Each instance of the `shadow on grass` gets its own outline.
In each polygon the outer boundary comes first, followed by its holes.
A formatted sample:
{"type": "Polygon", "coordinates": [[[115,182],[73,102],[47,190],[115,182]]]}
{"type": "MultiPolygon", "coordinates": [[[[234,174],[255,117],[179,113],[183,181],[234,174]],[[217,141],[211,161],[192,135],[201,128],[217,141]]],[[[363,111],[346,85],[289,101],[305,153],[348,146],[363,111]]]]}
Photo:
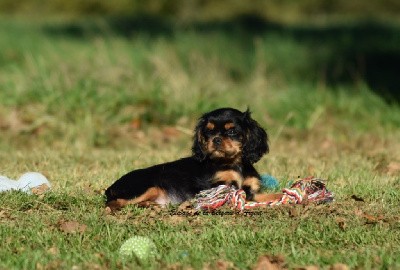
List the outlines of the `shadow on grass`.
{"type": "Polygon", "coordinates": [[[218,21],[203,23],[194,23],[180,24],[160,17],[146,16],[115,18],[107,18],[105,25],[89,21],[55,26],[46,26],[44,29],[46,34],[83,38],[91,35],[116,34],[127,37],[133,37],[137,35],[145,35],[151,38],[161,36],[173,39],[176,32],[188,31],[198,33],[221,33],[232,42],[241,44],[241,48],[253,48],[245,51],[249,58],[254,58],[254,38],[259,37],[263,38],[270,36],[283,40],[290,40],[306,48],[308,58],[312,64],[304,63],[304,68],[300,66],[294,75],[291,69],[286,70],[286,77],[290,78],[294,76],[301,80],[323,80],[330,86],[334,86],[364,81],[377,93],[389,101],[400,101],[400,78],[399,74],[400,52],[400,26],[373,21],[362,21],[355,23],[340,24],[323,26],[291,26],[269,22],[254,15],[246,15],[225,21],[218,21]]]}

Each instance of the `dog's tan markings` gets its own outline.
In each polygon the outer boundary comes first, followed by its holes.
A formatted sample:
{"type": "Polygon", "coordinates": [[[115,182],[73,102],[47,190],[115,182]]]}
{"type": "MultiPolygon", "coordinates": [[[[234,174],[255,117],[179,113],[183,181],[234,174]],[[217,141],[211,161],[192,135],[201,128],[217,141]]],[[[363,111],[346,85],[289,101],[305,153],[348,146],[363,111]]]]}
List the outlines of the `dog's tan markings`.
{"type": "Polygon", "coordinates": [[[145,192],[141,195],[133,199],[118,199],[108,202],[107,205],[112,210],[116,210],[121,208],[127,205],[133,204],[137,204],[141,206],[148,206],[152,204],[156,204],[165,205],[169,203],[170,201],[167,194],[166,193],[163,189],[157,187],[153,187],[151,188],[150,188],[145,192]]]}
{"type": "Polygon", "coordinates": [[[251,191],[256,192],[258,192],[260,189],[260,180],[258,178],[254,177],[246,177],[243,181],[243,187],[247,186],[248,187],[249,187],[251,191]]]}
{"type": "Polygon", "coordinates": [[[242,177],[239,173],[233,170],[227,170],[225,171],[220,171],[215,174],[213,181],[213,183],[223,183],[227,185],[230,185],[235,182],[236,182],[239,189],[242,185],[243,178],[242,177]]]}
{"type": "Polygon", "coordinates": [[[126,200],[122,199],[118,199],[114,200],[107,202],[106,206],[106,212],[109,213],[113,211],[118,210],[125,206],[126,204],[126,200]]]}
{"type": "Polygon", "coordinates": [[[270,194],[260,193],[262,194],[255,194],[254,197],[254,201],[259,202],[269,202],[275,200],[279,200],[281,199],[283,195],[282,193],[270,194]]]}
{"type": "Polygon", "coordinates": [[[240,153],[242,152],[242,146],[241,142],[235,141],[228,138],[224,138],[222,141],[221,147],[224,153],[224,157],[228,159],[230,159],[232,164],[236,164],[241,162],[241,157],[240,153]]]}
{"type": "Polygon", "coordinates": [[[222,145],[224,150],[229,153],[235,153],[235,154],[240,152],[242,148],[242,144],[240,142],[236,141],[233,140],[228,138],[224,138],[222,141],[222,145]]]}
{"type": "Polygon", "coordinates": [[[206,126],[206,128],[210,130],[214,130],[215,126],[215,124],[210,122],[208,122],[206,126]]]}
{"type": "Polygon", "coordinates": [[[230,122],[226,123],[224,126],[225,130],[227,130],[231,129],[235,127],[234,123],[230,122]]]}

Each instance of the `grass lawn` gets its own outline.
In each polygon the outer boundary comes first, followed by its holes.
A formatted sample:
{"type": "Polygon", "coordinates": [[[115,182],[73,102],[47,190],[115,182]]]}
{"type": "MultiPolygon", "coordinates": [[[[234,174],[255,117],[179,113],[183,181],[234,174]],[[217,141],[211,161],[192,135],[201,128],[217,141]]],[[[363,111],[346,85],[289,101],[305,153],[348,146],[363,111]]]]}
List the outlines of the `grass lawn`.
{"type": "Polygon", "coordinates": [[[85,31],[81,37],[69,33],[63,21],[41,22],[1,18],[0,23],[0,174],[16,179],[24,172],[36,171],[48,176],[53,189],[41,195],[29,195],[19,192],[0,193],[0,269],[83,269],[190,268],[248,269],[257,265],[260,257],[266,255],[280,258],[282,267],[293,268],[315,265],[324,269],[338,263],[361,269],[399,269],[400,265],[400,109],[397,103],[387,104],[360,80],[352,84],[331,86],[322,79],[301,80],[303,68],[311,68],[308,60],[313,50],[289,37],[261,34],[244,45],[234,37],[211,31],[177,31],[170,36],[139,33],[129,36],[117,34],[102,21],[97,22],[102,32],[85,31]],[[250,214],[178,216],[170,209],[142,209],[131,206],[113,215],[105,214],[103,191],[119,177],[130,170],[189,155],[193,128],[198,117],[207,110],[227,106],[245,110],[249,105],[254,117],[270,134],[271,152],[255,165],[260,172],[274,175],[280,182],[280,188],[286,187],[290,180],[313,175],[326,179],[328,188],[335,193],[335,201],[329,204],[267,208],[250,214]],[[146,264],[119,257],[118,249],[124,241],[135,235],[147,236],[153,240],[158,250],[157,259],[146,264]],[[297,77],[291,81],[286,75],[292,72],[297,77]]]}

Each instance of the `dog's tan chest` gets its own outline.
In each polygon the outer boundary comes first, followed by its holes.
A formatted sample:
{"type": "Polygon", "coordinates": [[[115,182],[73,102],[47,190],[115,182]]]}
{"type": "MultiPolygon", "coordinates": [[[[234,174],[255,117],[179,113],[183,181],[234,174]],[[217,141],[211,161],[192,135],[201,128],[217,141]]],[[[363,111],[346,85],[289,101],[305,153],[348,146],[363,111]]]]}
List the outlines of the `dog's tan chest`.
{"type": "Polygon", "coordinates": [[[213,180],[213,184],[220,184],[231,185],[241,188],[243,181],[243,176],[238,172],[234,170],[226,170],[222,171],[219,171],[214,175],[213,180]]]}

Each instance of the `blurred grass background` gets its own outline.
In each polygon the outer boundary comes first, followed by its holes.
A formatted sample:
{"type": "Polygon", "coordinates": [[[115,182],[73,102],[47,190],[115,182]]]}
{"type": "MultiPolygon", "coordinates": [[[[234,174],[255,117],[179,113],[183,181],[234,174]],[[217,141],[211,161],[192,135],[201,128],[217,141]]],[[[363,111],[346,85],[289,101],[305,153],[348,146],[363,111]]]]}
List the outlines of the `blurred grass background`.
{"type": "MultiPolygon", "coordinates": [[[[244,110],[249,106],[257,120],[269,131],[273,155],[268,156],[283,166],[290,155],[304,156],[312,149],[320,149],[322,157],[332,159],[355,153],[366,157],[373,168],[382,173],[395,170],[386,167],[400,157],[398,142],[400,121],[398,64],[400,56],[400,28],[397,16],[397,2],[387,1],[353,2],[335,1],[255,1],[250,4],[239,1],[189,1],[182,3],[175,1],[117,1],[112,4],[107,1],[21,1],[17,2],[1,1],[0,34],[0,146],[6,161],[6,153],[25,153],[33,149],[49,150],[64,153],[76,152],[81,154],[98,149],[112,149],[115,156],[121,150],[134,145],[135,153],[145,153],[148,157],[134,166],[142,166],[177,158],[190,153],[191,133],[197,119],[202,113],[218,107],[229,106],[244,110]]],[[[307,174],[307,162],[294,159],[291,164],[307,174]]],[[[6,168],[4,174],[16,173],[13,164],[6,168]]],[[[275,171],[279,176],[292,170],[285,167],[285,172],[275,171]]]]}
{"type": "Polygon", "coordinates": [[[312,149],[335,149],[335,153],[357,151],[362,155],[379,155],[371,159],[379,170],[386,170],[386,166],[400,156],[398,143],[400,121],[398,64],[400,57],[400,25],[398,19],[399,9],[397,1],[346,2],[342,1],[255,1],[250,4],[240,1],[114,1],[26,1],[16,2],[5,0],[0,2],[0,128],[2,133],[0,146],[4,153],[34,149],[49,149],[61,152],[76,151],[82,154],[88,151],[107,148],[117,151],[133,146],[149,155],[145,166],[189,154],[193,126],[201,114],[215,108],[229,106],[244,110],[249,106],[262,126],[267,128],[271,139],[272,153],[285,157],[298,151],[299,156],[312,149]],[[164,149],[173,156],[164,155],[160,149],[164,149]]]}
{"type": "Polygon", "coordinates": [[[355,18],[353,16],[364,18],[367,16],[378,18],[386,18],[389,16],[396,18],[400,9],[400,4],[394,0],[372,0],[367,2],[360,0],[349,1],[341,0],[336,1],[326,0],[321,1],[315,0],[304,0],[300,1],[284,0],[256,0],[249,3],[237,0],[223,0],[219,1],[211,0],[189,0],[184,2],[176,0],[150,0],[146,1],[138,0],[116,0],[112,2],[103,0],[88,0],[84,1],[74,0],[67,1],[59,0],[44,1],[36,0],[21,0],[17,2],[10,0],[2,0],[0,6],[2,13],[9,14],[40,15],[66,15],[84,16],[93,14],[100,15],[134,15],[146,13],[166,17],[172,16],[180,20],[199,20],[224,19],[242,14],[256,14],[270,20],[292,22],[302,19],[317,19],[334,16],[355,18]]]}
{"type": "Polygon", "coordinates": [[[201,113],[220,106],[233,106],[243,110],[249,105],[262,123],[275,132],[282,130],[282,124],[300,131],[309,130],[331,118],[343,125],[348,122],[362,131],[375,130],[377,126],[394,127],[399,125],[398,108],[400,78],[397,74],[400,57],[400,26],[398,20],[400,5],[397,1],[295,1],[256,1],[249,3],[241,1],[112,1],[40,1],[30,0],[16,1],[2,0],[0,6],[2,16],[0,22],[0,87],[0,124],[5,134],[4,145],[28,145],[33,136],[44,137],[46,142],[81,141],[80,145],[111,146],[130,144],[132,127],[151,125],[178,125],[188,130],[201,113]]]}

